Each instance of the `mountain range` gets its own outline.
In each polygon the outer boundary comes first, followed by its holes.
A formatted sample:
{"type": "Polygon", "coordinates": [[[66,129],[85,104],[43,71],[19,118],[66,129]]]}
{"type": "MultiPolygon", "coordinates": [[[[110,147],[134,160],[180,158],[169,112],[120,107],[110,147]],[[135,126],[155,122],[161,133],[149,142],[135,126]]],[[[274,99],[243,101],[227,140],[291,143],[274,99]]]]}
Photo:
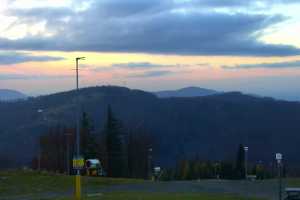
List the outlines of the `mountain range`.
{"type": "Polygon", "coordinates": [[[195,97],[206,96],[215,94],[220,93],[220,92],[213,90],[203,88],[195,87],[187,87],[177,90],[169,90],[163,91],[153,92],[157,97],[161,98],[178,97],[195,97]]]}
{"type": "MultiPolygon", "coordinates": [[[[160,165],[164,166],[173,164],[181,158],[192,157],[196,156],[204,160],[235,160],[236,151],[240,143],[249,146],[249,161],[254,162],[273,162],[275,153],[279,152],[283,153],[285,160],[292,164],[300,164],[297,147],[300,142],[300,103],[283,101],[246,95],[239,92],[217,93],[212,95],[196,97],[183,97],[159,98],[152,93],[120,87],[106,86],[80,89],[79,94],[79,100],[82,108],[93,120],[95,131],[100,134],[106,120],[107,107],[110,105],[116,117],[121,120],[125,127],[136,128],[141,127],[152,135],[157,141],[153,149],[155,162],[160,165]]],[[[45,133],[49,127],[59,124],[74,128],[75,122],[76,91],[70,91],[32,98],[23,101],[9,102],[0,102],[0,157],[7,156],[23,164],[29,163],[38,150],[37,140],[40,135],[45,133]],[[37,112],[42,108],[43,112],[37,112]]]]}
{"type": "Polygon", "coordinates": [[[0,89],[0,101],[10,101],[19,100],[26,99],[27,97],[26,95],[18,91],[6,89],[0,89]]]}

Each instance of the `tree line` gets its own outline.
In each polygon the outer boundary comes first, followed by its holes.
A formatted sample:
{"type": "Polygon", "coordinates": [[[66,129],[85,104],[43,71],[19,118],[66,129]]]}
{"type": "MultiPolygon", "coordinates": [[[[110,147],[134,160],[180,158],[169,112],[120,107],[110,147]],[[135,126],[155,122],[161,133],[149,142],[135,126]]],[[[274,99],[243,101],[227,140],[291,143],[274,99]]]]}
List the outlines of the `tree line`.
{"type": "MultiPolygon", "coordinates": [[[[122,123],[114,114],[110,106],[108,106],[107,111],[106,123],[101,131],[95,131],[92,121],[86,112],[82,113],[80,128],[80,143],[81,155],[86,159],[99,159],[104,169],[109,177],[121,177],[144,178],[148,178],[149,172],[152,168],[152,164],[149,158],[151,155],[149,149],[151,149],[154,141],[152,137],[143,127],[138,128],[133,128],[125,127],[122,123]]],[[[68,128],[61,125],[58,125],[49,129],[46,134],[40,136],[38,144],[39,148],[37,156],[32,160],[32,167],[35,169],[54,171],[61,173],[72,173],[72,159],[75,154],[76,132],[76,128],[68,128]]],[[[85,173],[83,169],[81,173],[85,173]]]]}
{"type": "MultiPolygon", "coordinates": [[[[118,118],[114,114],[110,106],[108,105],[105,125],[101,131],[95,131],[92,120],[86,112],[82,112],[80,127],[80,143],[81,155],[86,159],[99,159],[108,177],[150,178],[153,171],[152,148],[155,142],[153,137],[143,127],[138,129],[134,128],[125,127],[118,118]]],[[[225,179],[244,179],[246,174],[245,171],[245,157],[244,146],[240,143],[236,157],[236,161],[215,161],[203,160],[199,157],[191,159],[182,159],[178,160],[176,166],[168,169],[163,169],[161,176],[161,180],[181,180],[212,179],[216,178],[225,179]]],[[[75,154],[76,129],[72,127],[66,127],[62,125],[58,125],[55,127],[51,127],[46,134],[40,136],[38,144],[39,147],[37,156],[32,160],[32,167],[35,169],[53,171],[61,173],[73,173],[72,166],[72,159],[75,154]]],[[[254,175],[259,179],[273,178],[276,177],[276,163],[271,166],[259,162],[255,164],[249,162],[248,169],[248,174],[254,175]]]]}
{"type": "MultiPolygon", "coordinates": [[[[185,180],[208,179],[245,179],[246,177],[245,169],[246,169],[244,146],[241,144],[238,149],[235,162],[231,161],[213,161],[201,160],[200,158],[188,159],[183,159],[177,162],[176,167],[172,168],[166,169],[162,175],[161,179],[166,181],[171,180],[185,180]]],[[[271,165],[267,165],[261,162],[255,164],[251,163],[247,164],[248,168],[247,174],[256,176],[256,179],[264,179],[275,178],[277,175],[277,168],[276,164],[271,165]]],[[[286,170],[284,169],[284,175],[286,170]]]]}

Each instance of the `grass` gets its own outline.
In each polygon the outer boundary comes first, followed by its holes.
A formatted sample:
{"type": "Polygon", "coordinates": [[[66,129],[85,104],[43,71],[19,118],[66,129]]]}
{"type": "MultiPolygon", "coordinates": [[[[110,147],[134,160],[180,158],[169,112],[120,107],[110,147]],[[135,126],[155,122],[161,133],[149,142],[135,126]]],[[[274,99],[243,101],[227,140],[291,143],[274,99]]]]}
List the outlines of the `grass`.
{"type": "Polygon", "coordinates": [[[288,187],[300,187],[300,179],[294,178],[288,178],[290,179],[285,179],[284,181],[288,187]]]}
{"type": "MultiPolygon", "coordinates": [[[[73,198],[67,198],[68,196],[72,196],[74,187],[74,181],[75,177],[52,173],[28,171],[0,171],[0,199],[22,199],[45,200],[73,200],[73,198]]],[[[119,192],[104,192],[101,196],[93,197],[87,197],[81,200],[154,200],[182,200],[180,199],[189,200],[243,200],[244,198],[237,196],[221,194],[191,193],[174,193],[152,192],[139,191],[132,190],[132,192],[127,191],[119,192]]],[[[99,188],[110,185],[120,185],[144,183],[144,180],[130,179],[121,179],[97,177],[83,177],[82,181],[85,188],[93,189],[89,191],[95,191],[99,188]]],[[[290,187],[300,187],[300,179],[288,179],[286,181],[290,187]]],[[[87,194],[87,192],[83,190],[83,194],[87,194]]],[[[247,200],[250,200],[248,197],[247,200]]],[[[256,200],[258,199],[251,199],[256,200]]]]}
{"type": "MultiPolygon", "coordinates": [[[[60,193],[72,192],[74,187],[74,177],[58,174],[45,172],[23,171],[0,171],[0,196],[8,196],[25,195],[45,193],[62,192],[60,193]]],[[[97,177],[83,177],[82,181],[86,186],[91,187],[98,187],[110,185],[115,185],[135,183],[143,182],[143,180],[131,179],[117,179],[97,177]]]]}

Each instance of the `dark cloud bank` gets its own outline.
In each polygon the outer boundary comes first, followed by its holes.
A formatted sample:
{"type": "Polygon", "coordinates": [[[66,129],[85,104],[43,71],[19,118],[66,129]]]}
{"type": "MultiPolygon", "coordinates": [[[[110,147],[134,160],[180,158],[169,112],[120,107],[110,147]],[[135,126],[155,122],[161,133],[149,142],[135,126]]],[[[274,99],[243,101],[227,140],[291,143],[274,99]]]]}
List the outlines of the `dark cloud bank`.
{"type": "Polygon", "coordinates": [[[86,11],[77,12],[64,8],[50,8],[46,11],[40,8],[28,10],[11,10],[10,14],[20,17],[19,23],[35,23],[46,20],[48,29],[57,33],[54,37],[30,36],[17,40],[10,40],[0,37],[0,48],[7,50],[51,50],[74,51],[115,52],[136,52],[162,54],[195,55],[225,55],[248,56],[288,56],[300,54],[300,49],[292,46],[266,44],[258,40],[264,29],[287,19],[282,15],[247,14],[241,12],[229,13],[214,12],[212,8],[229,7],[227,8],[240,7],[249,8],[255,6],[258,1],[266,4],[285,3],[295,3],[296,1],[289,0],[257,1],[250,1],[230,0],[226,1],[214,0],[193,0],[183,3],[176,3],[170,0],[109,0],[99,1],[95,0],[86,11]]]}
{"type": "Polygon", "coordinates": [[[61,57],[42,56],[34,56],[29,53],[8,52],[0,52],[0,65],[10,65],[22,63],[29,62],[38,62],[57,61],[65,59],[61,57]]]}

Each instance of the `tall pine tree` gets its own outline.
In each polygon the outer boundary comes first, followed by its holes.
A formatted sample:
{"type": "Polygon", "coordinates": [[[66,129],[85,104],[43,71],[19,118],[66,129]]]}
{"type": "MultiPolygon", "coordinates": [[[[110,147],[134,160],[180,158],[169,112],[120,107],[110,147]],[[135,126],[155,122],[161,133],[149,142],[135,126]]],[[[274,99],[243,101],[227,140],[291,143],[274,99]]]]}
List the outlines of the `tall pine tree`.
{"type": "Polygon", "coordinates": [[[241,179],[245,178],[245,153],[244,146],[241,144],[240,144],[238,149],[236,163],[235,171],[236,173],[236,177],[237,179],[241,179]]]}
{"type": "Polygon", "coordinates": [[[107,158],[107,163],[108,167],[107,172],[109,177],[123,177],[127,176],[128,170],[128,161],[127,157],[126,140],[124,132],[122,130],[120,122],[115,118],[113,114],[110,106],[108,107],[107,116],[107,120],[105,129],[106,135],[107,158]]]}
{"type": "Polygon", "coordinates": [[[85,159],[91,159],[96,158],[97,154],[97,145],[95,136],[92,132],[93,128],[91,121],[88,116],[86,112],[83,112],[82,116],[81,125],[81,151],[85,159]]]}

